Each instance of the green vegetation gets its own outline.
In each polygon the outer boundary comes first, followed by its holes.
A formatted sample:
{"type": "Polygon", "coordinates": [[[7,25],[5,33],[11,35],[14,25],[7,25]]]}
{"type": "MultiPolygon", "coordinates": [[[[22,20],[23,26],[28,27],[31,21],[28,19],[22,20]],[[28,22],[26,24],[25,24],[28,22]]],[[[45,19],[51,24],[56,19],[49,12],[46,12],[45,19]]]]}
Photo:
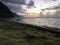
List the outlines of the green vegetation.
{"type": "Polygon", "coordinates": [[[56,28],[47,28],[46,26],[46,29],[41,27],[37,27],[32,25],[22,24],[21,23],[9,22],[5,20],[0,20],[0,45],[60,45],[60,30],[56,28]]]}

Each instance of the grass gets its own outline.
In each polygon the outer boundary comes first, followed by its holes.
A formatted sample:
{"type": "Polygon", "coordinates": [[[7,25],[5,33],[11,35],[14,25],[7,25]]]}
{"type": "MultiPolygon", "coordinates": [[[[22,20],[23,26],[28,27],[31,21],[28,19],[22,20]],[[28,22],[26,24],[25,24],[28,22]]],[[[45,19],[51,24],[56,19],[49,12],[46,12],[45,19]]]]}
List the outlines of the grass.
{"type": "Polygon", "coordinates": [[[48,27],[49,28],[46,27],[44,28],[31,25],[24,24],[20,23],[11,22],[4,20],[0,20],[0,45],[60,45],[60,29],[54,28],[50,28],[48,27]]]}

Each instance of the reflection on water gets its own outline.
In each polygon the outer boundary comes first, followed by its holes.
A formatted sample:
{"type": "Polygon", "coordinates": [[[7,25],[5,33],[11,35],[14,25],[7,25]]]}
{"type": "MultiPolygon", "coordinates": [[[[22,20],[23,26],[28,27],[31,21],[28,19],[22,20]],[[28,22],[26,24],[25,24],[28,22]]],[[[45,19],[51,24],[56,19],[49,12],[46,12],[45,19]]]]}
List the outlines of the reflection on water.
{"type": "Polygon", "coordinates": [[[21,22],[28,24],[31,24],[39,26],[44,26],[55,27],[60,28],[60,18],[23,18],[21,22]]]}
{"type": "Polygon", "coordinates": [[[15,19],[12,20],[23,23],[36,25],[39,26],[44,26],[55,27],[60,28],[60,18],[20,18],[22,19],[18,18],[17,20],[15,19]]]}

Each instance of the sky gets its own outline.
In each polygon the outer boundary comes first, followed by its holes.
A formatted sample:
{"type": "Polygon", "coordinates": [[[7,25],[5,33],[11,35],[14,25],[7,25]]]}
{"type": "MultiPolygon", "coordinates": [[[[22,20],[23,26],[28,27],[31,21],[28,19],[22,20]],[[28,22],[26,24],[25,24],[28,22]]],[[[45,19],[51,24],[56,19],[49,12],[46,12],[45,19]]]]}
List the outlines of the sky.
{"type": "Polygon", "coordinates": [[[60,4],[60,0],[54,0],[56,1],[52,0],[48,1],[50,0],[32,0],[36,3],[34,4],[36,7],[37,8],[33,8],[27,11],[32,12],[39,13],[40,13],[41,9],[50,8],[53,6],[57,6],[56,5],[60,4]],[[35,11],[36,11],[37,12],[35,12],[35,11]]]}
{"type": "Polygon", "coordinates": [[[51,13],[52,12],[56,11],[56,9],[54,9],[54,7],[59,5],[60,7],[59,3],[60,5],[60,0],[0,0],[2,2],[13,12],[20,15],[24,15],[29,14],[28,16],[35,16],[33,15],[38,16],[39,16],[39,15],[42,10],[40,9],[44,9],[45,11],[45,13],[43,10],[43,14],[44,14],[50,10],[51,13]],[[49,10],[45,9],[48,8],[49,10]],[[52,7],[53,7],[53,8],[52,9],[52,7]],[[46,11],[46,10],[47,10],[48,11],[46,11]]]}

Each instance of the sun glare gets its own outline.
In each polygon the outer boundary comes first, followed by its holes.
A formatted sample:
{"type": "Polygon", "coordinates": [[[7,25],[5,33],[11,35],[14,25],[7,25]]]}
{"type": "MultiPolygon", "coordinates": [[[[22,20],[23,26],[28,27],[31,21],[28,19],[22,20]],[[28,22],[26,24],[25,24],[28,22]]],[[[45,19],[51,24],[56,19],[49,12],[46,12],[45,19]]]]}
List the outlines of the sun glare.
{"type": "Polygon", "coordinates": [[[33,17],[39,17],[40,11],[40,9],[38,8],[30,8],[29,10],[28,8],[26,12],[28,16],[33,17]]]}
{"type": "Polygon", "coordinates": [[[30,8],[32,9],[27,9],[27,11],[25,12],[30,13],[40,13],[40,9],[38,8],[30,8]]]}

